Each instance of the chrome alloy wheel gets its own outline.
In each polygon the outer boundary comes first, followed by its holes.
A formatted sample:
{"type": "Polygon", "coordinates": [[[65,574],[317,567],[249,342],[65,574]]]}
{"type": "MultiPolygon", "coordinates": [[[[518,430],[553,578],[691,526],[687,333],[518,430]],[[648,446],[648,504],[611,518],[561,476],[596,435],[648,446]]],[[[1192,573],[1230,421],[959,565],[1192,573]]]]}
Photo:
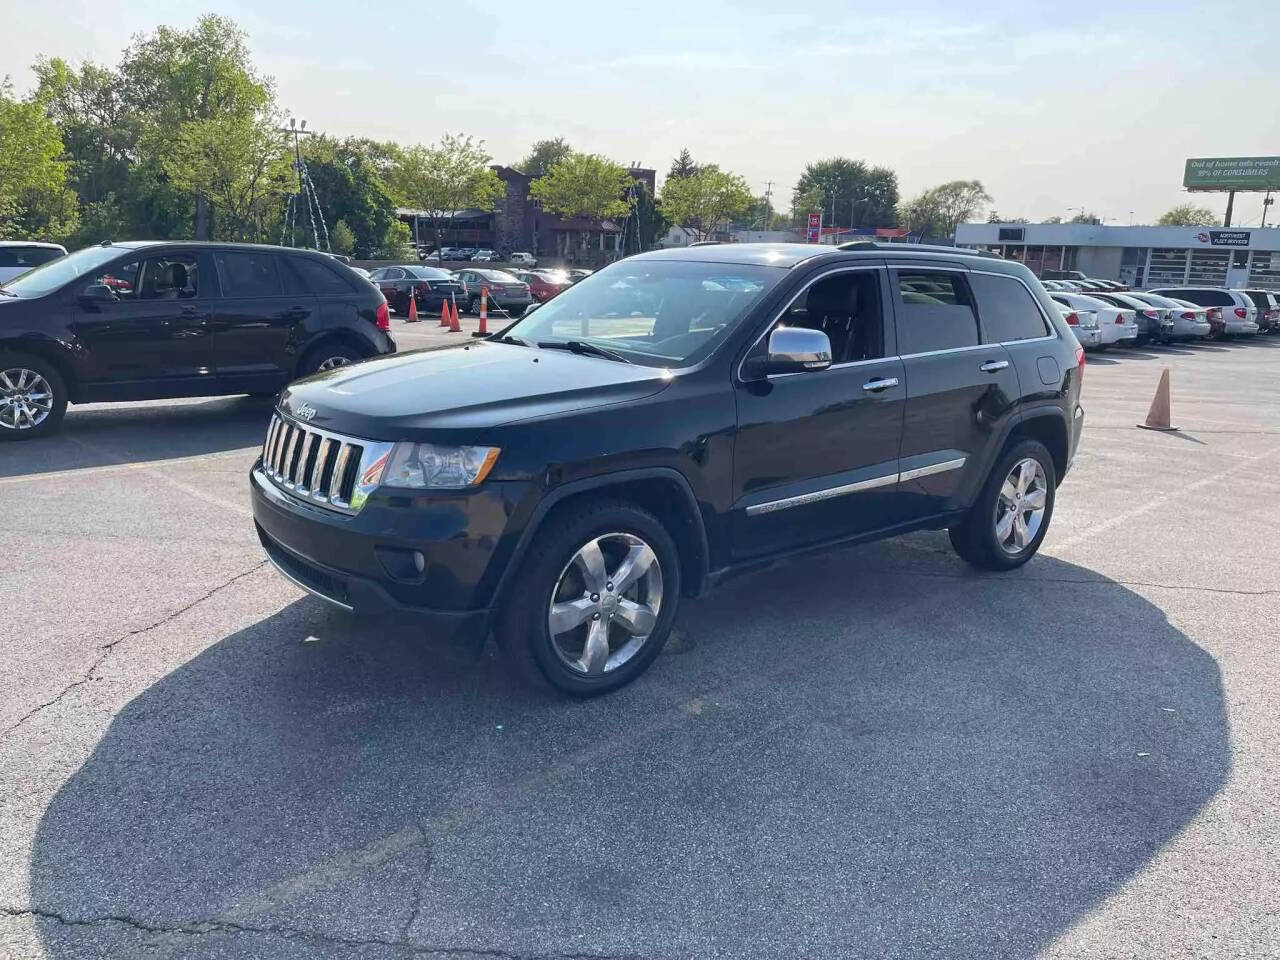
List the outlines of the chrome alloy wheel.
{"type": "Polygon", "coordinates": [[[994,517],[996,539],[1005,552],[1016,555],[1022,552],[1036,537],[1044,520],[1047,505],[1048,487],[1044,468],[1035,458],[1026,458],[1015,464],[1001,486],[994,517]]]}
{"type": "Polygon", "coordinates": [[[621,532],[602,535],[583,545],[564,568],[552,593],[548,614],[548,627],[555,652],[573,672],[594,677],[612,672],[636,655],[655,630],[662,601],[663,578],[660,564],[653,549],[639,537],[621,532]]]}
{"type": "Polygon", "coordinates": [[[41,424],[52,413],[54,399],[52,387],[41,374],[26,368],[17,367],[0,370],[0,428],[20,431],[33,429],[41,424]]]}
{"type": "Polygon", "coordinates": [[[326,371],[349,365],[352,361],[345,356],[337,355],[328,358],[321,362],[316,370],[320,371],[326,371]]]}

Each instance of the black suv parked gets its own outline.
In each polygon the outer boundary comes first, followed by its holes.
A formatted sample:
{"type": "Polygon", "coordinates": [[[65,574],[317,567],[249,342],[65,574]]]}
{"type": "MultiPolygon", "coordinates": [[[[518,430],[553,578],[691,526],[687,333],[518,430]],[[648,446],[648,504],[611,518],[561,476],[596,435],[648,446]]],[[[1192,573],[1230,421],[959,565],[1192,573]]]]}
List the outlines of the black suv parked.
{"type": "Polygon", "coordinates": [[[395,350],[386,302],[376,288],[345,265],[325,255],[286,248],[237,244],[126,242],[89,247],[36,268],[0,287],[0,439],[24,439],[54,432],[62,420],[67,404],[242,393],[271,395],[294,378],[395,350]]]}
{"type": "Polygon", "coordinates": [[[928,528],[948,528],[957,552],[979,567],[1007,570],[1033,556],[1050,524],[1056,487],[1072,461],[1082,425],[1083,352],[1033,274],[1018,264],[954,249],[863,244],[848,248],[743,243],[632,256],[594,274],[488,339],[398,356],[296,382],[283,393],[250,482],[258,534],[270,559],[299,586],[357,614],[405,616],[478,646],[491,628],[514,662],[571,694],[594,694],[628,682],[653,662],[669,635],[679,596],[698,594],[734,572],[797,552],[928,528]]]}

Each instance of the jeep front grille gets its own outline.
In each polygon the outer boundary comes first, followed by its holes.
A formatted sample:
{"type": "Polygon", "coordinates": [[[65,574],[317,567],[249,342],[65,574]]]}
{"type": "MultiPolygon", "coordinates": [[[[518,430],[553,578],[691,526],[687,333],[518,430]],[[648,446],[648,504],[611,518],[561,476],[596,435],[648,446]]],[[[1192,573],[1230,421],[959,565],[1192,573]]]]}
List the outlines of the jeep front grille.
{"type": "Polygon", "coordinates": [[[371,491],[376,487],[392,444],[348,437],[306,426],[274,413],[270,422],[263,448],[262,459],[264,471],[277,487],[302,501],[353,515],[358,511],[371,491]]]}

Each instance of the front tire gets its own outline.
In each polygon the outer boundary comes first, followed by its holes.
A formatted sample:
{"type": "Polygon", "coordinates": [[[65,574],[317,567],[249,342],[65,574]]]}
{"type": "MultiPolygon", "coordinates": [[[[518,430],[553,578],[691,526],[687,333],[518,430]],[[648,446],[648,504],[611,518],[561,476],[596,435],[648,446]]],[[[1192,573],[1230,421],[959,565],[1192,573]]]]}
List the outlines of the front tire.
{"type": "Polygon", "coordinates": [[[1024,564],[1036,553],[1048,530],[1054,507],[1056,488],[1056,473],[1053,459],[1046,447],[1037,441],[1028,439],[1013,444],[998,459],[977,498],[962,520],[948,531],[953,548],[964,560],[977,567],[990,570],[1009,570],[1024,564]]]}
{"type": "Polygon", "coordinates": [[[0,357],[0,441],[33,439],[54,433],[59,427],[65,415],[68,399],[68,389],[57,368],[40,357],[21,353],[2,353],[0,357]]]}
{"type": "Polygon", "coordinates": [[[646,670],[666,645],[676,613],[681,587],[679,553],[673,538],[654,515],[633,504],[594,500],[552,516],[538,533],[519,571],[513,590],[498,615],[497,636],[510,665],[525,681],[544,681],[563,693],[579,697],[597,696],[629,683],[646,670]]]}

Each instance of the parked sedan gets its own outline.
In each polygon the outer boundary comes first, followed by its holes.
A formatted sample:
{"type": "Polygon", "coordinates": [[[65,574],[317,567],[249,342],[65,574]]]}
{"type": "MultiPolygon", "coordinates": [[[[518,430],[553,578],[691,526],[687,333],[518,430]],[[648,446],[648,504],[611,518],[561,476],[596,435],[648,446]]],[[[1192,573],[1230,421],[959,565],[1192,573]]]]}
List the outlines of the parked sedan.
{"type": "Polygon", "coordinates": [[[1260,330],[1257,321],[1258,309],[1253,300],[1242,291],[1211,287],[1185,287],[1181,288],[1161,288],[1148,291],[1155,294],[1188,301],[1207,308],[1219,308],[1223,324],[1223,335],[1254,335],[1260,330]]]}
{"type": "Polygon", "coordinates": [[[519,280],[528,285],[533,300],[539,303],[543,303],[551,299],[571,285],[567,277],[546,271],[511,270],[511,274],[519,280]]]}
{"type": "Polygon", "coordinates": [[[449,270],[417,264],[405,264],[377,268],[370,274],[370,280],[378,287],[392,309],[402,317],[408,314],[411,294],[416,303],[418,314],[439,313],[446,301],[463,303],[467,295],[466,287],[449,270]]]}
{"type": "Polygon", "coordinates": [[[1120,308],[1133,310],[1139,327],[1138,342],[1167,340],[1172,336],[1174,327],[1172,307],[1159,307],[1145,302],[1125,293],[1099,293],[1089,295],[1120,308]]]}
{"type": "Polygon", "coordinates": [[[466,300],[466,309],[474,314],[478,312],[482,292],[487,288],[490,307],[496,307],[514,317],[521,315],[525,307],[533,302],[529,286],[506,271],[491,269],[464,269],[456,272],[456,276],[464,283],[467,289],[466,300]]]}
{"type": "Polygon", "coordinates": [[[1087,350],[1099,347],[1101,343],[1101,333],[1099,329],[1096,313],[1091,311],[1076,311],[1062,304],[1057,304],[1060,313],[1082,347],[1087,350]]]}
{"type": "Polygon", "coordinates": [[[1207,311],[1203,307],[1154,294],[1134,292],[1127,295],[1138,301],[1150,304],[1155,307],[1169,309],[1173,326],[1171,339],[1191,339],[1209,336],[1212,332],[1212,327],[1207,318],[1207,311]]]}
{"type": "Polygon", "coordinates": [[[1092,311],[1096,313],[1098,324],[1101,334],[1100,350],[1116,343],[1131,345],[1136,342],[1139,330],[1133,310],[1120,308],[1096,298],[1080,294],[1050,293],[1051,299],[1076,311],[1092,311]]]}

